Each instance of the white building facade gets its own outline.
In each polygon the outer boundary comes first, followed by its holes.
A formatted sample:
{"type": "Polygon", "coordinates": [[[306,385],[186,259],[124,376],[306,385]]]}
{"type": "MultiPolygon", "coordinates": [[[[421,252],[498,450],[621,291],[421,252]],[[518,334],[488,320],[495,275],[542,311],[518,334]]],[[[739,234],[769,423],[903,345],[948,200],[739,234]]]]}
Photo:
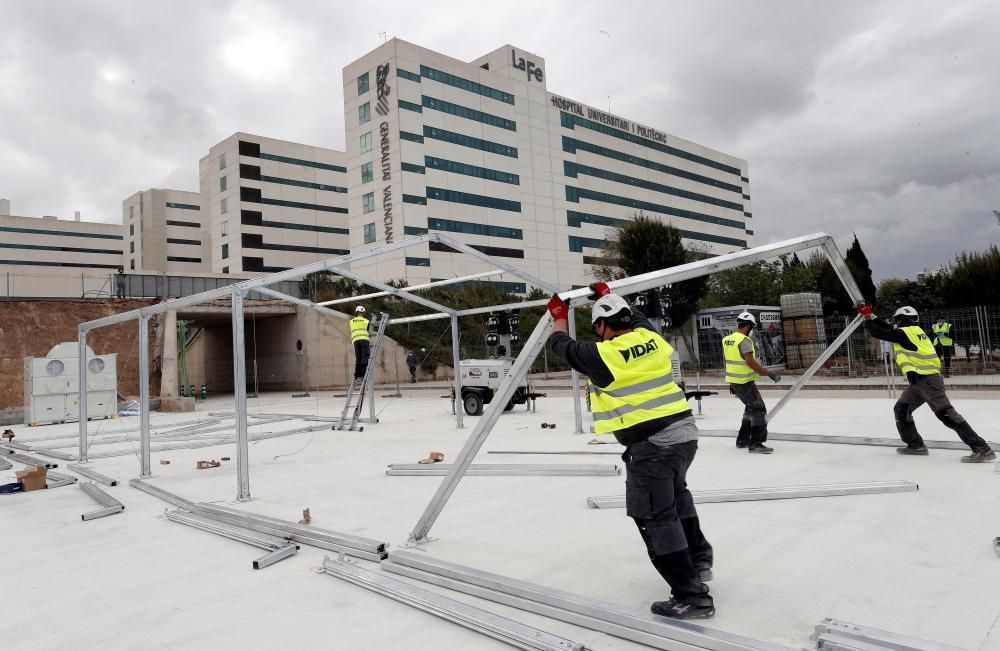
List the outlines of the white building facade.
{"type": "MultiPolygon", "coordinates": [[[[724,253],[754,245],[747,162],[547,91],[545,63],[542,57],[508,45],[472,62],[463,62],[395,38],[344,68],[344,85],[351,250],[361,250],[431,230],[444,232],[563,288],[592,282],[591,265],[596,262],[609,229],[641,213],[677,227],[688,242],[700,245],[709,253],[724,253]]],[[[383,279],[406,278],[411,284],[479,272],[487,268],[465,256],[423,244],[394,257],[355,265],[383,279]]],[[[522,293],[524,285],[504,277],[505,288],[522,293]]]]}
{"type": "Polygon", "coordinates": [[[166,189],[148,189],[134,194],[122,202],[122,223],[125,235],[124,259],[126,271],[149,271],[173,274],[202,273],[210,270],[202,252],[205,244],[200,206],[200,193],[166,189]]]}

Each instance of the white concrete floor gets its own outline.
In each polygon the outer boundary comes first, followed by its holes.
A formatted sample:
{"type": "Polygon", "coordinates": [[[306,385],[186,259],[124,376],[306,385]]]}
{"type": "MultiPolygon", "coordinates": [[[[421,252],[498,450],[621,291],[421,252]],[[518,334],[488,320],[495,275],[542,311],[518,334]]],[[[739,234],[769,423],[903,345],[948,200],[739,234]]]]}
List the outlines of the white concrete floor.
{"type": "MultiPolygon", "coordinates": [[[[970,649],[1000,649],[1000,565],[991,543],[1000,533],[1000,476],[990,464],[960,464],[960,451],[932,450],[929,457],[905,459],[888,448],[776,442],[773,456],[747,455],[727,439],[704,438],[688,482],[694,490],[903,479],[919,482],[920,492],[700,505],[703,528],[717,554],[712,587],[718,612],[708,626],[796,648],[807,648],[814,624],[829,616],[970,649]]],[[[2,649],[54,648],[377,649],[507,648],[500,643],[316,571],[325,552],[304,547],[297,556],[257,572],[250,567],[259,550],[160,518],[167,504],[126,485],[139,471],[135,455],[96,460],[90,466],[125,483],[106,490],[126,504],[125,513],[83,523],[79,515],[98,506],[74,486],[0,497],[0,576],[6,597],[2,649]]],[[[623,477],[469,477],[463,480],[431,532],[431,556],[644,610],[667,595],[666,586],[648,563],[642,543],[623,509],[596,510],[586,506],[586,496],[623,494],[623,477]]],[[[252,502],[237,507],[294,521],[310,507],[314,526],[386,540],[395,548],[404,543],[441,479],[384,476],[386,463],[414,462],[439,449],[452,462],[478,418],[466,418],[466,429],[456,431],[447,400],[420,394],[399,399],[378,399],[381,422],[360,432],[320,431],[250,444],[252,502]]],[[[503,415],[477,461],[483,463],[621,463],[613,455],[505,456],[484,454],[488,450],[613,450],[617,447],[586,445],[593,435],[574,435],[570,398],[554,396],[539,400],[537,414],[519,410],[503,415]],[[556,430],[540,429],[542,421],[559,423],[556,430]]],[[[894,437],[890,399],[837,392],[797,396],[773,422],[772,431],[894,437]]],[[[232,504],[237,490],[234,461],[211,470],[195,470],[195,460],[235,454],[232,445],[153,454],[154,484],[191,499],[232,504]]],[[[449,594],[598,649],[639,649],[640,645],[449,592],[449,594]]],[[[1000,402],[996,393],[953,397],[956,406],[986,439],[999,440],[1000,402]]],[[[260,410],[339,416],[341,401],[324,392],[319,400],[263,396],[260,410]]],[[[705,429],[735,428],[742,407],[727,395],[709,398],[698,424],[705,429]]],[[[926,410],[919,411],[917,424],[927,439],[957,440],[926,410]]],[[[15,429],[19,442],[76,430],[70,424],[15,429]]],[[[91,431],[111,434],[138,421],[132,418],[91,423],[91,431]]],[[[199,404],[199,412],[233,408],[221,396],[199,404]]],[[[153,424],[193,419],[191,414],[155,414],[153,424]]],[[[261,428],[273,432],[303,424],[292,421],[261,428]]],[[[14,469],[0,472],[0,482],[13,481],[14,469]]]]}

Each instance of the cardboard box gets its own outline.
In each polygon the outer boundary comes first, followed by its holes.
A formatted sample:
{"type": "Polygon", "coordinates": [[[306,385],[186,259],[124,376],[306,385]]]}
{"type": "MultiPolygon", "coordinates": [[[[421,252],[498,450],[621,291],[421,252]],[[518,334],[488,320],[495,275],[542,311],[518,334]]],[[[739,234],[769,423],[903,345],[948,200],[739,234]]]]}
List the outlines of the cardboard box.
{"type": "Polygon", "coordinates": [[[32,491],[46,488],[46,469],[43,465],[33,469],[18,471],[15,473],[19,483],[21,483],[23,491],[32,491]]]}

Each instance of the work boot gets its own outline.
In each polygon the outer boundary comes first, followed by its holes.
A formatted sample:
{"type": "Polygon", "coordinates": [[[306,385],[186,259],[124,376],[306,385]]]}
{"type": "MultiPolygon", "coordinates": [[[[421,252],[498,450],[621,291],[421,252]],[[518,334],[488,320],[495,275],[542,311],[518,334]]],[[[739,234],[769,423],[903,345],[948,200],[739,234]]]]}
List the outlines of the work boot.
{"type": "Polygon", "coordinates": [[[773,454],[773,448],[768,447],[761,443],[750,444],[748,451],[749,453],[764,454],[773,454]]]}
{"type": "Polygon", "coordinates": [[[673,598],[668,599],[670,600],[654,602],[651,606],[650,610],[653,614],[676,619],[703,619],[712,617],[715,613],[715,609],[710,598],[707,601],[708,605],[700,605],[687,601],[683,601],[673,598]]]}
{"type": "Polygon", "coordinates": [[[925,445],[915,447],[906,447],[896,448],[896,452],[902,455],[925,456],[929,454],[928,449],[925,445]]]}
{"type": "Polygon", "coordinates": [[[969,455],[962,457],[961,461],[964,463],[983,463],[992,461],[997,458],[996,453],[991,449],[986,449],[988,450],[976,451],[969,455]]]}

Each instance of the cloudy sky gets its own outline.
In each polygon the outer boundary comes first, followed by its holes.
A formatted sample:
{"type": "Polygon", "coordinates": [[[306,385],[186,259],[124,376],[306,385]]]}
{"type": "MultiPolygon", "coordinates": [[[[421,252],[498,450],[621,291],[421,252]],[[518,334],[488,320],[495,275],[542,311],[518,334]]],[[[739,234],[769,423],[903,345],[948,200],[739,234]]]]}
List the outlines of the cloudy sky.
{"type": "Polygon", "coordinates": [[[383,42],[380,31],[468,61],[507,42],[544,56],[549,90],[602,108],[610,103],[614,113],[749,160],[757,242],[766,242],[822,230],[834,234],[845,248],[856,232],[878,277],[909,276],[949,261],[958,250],[978,250],[1000,239],[994,208],[1000,210],[1000,3],[990,1],[775,1],[661,0],[620,2],[468,2],[194,1],[148,2],[0,0],[0,196],[12,200],[13,214],[71,218],[74,210],[95,221],[120,221],[121,199],[148,186],[197,190],[197,163],[209,146],[237,130],[333,148],[344,148],[341,67],[383,42]]]}

